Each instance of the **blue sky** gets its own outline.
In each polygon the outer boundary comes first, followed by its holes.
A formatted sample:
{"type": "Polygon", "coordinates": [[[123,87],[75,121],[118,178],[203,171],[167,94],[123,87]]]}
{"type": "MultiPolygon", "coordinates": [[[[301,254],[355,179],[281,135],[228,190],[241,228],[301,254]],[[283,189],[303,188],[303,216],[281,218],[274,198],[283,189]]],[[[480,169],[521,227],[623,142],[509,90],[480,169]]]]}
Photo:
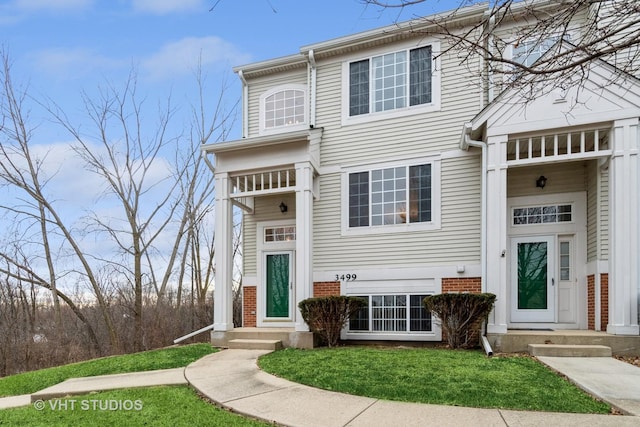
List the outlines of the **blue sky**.
{"type": "Polygon", "coordinates": [[[225,76],[234,85],[224,94],[235,101],[241,95],[237,79],[231,72],[232,66],[297,53],[300,46],[373,28],[455,7],[457,0],[431,0],[404,10],[367,6],[360,0],[31,0],[10,0],[0,3],[0,42],[13,61],[14,77],[28,82],[32,95],[49,97],[70,111],[78,107],[80,89],[90,92],[106,81],[122,84],[132,69],[137,70],[139,83],[145,96],[161,99],[170,92],[179,103],[189,97],[194,84],[193,71],[199,56],[212,87],[225,76]]]}
{"type": "MultiPolygon", "coordinates": [[[[28,92],[41,101],[49,99],[59,105],[75,125],[91,130],[91,124],[83,121],[81,91],[96,98],[98,89],[108,83],[117,88],[123,87],[131,70],[137,72],[138,96],[146,99],[152,122],[156,103],[167,100],[169,93],[177,110],[177,132],[183,132],[190,115],[190,106],[198,102],[194,73],[199,57],[207,79],[205,88],[211,104],[216,104],[222,81],[226,78],[231,85],[224,92],[224,104],[234,105],[242,95],[239,80],[232,72],[232,66],[298,53],[300,46],[379,27],[416,17],[454,8],[460,0],[430,0],[406,10],[386,10],[364,5],[361,0],[0,0],[0,48],[10,55],[14,85],[20,89],[28,85],[28,92]]],[[[102,198],[104,185],[96,176],[88,173],[70,148],[73,142],[68,134],[52,124],[38,104],[28,99],[29,127],[34,128],[31,151],[39,158],[47,161],[40,166],[44,176],[54,178],[47,182],[49,196],[75,228],[84,229],[84,216],[89,210],[102,218],[119,218],[123,209],[102,198]]],[[[107,253],[115,249],[109,244],[88,236],[83,243],[89,253],[107,253]]],[[[151,172],[159,183],[166,174],[168,159],[159,159],[151,172]]],[[[238,123],[229,137],[233,139],[241,137],[238,123]]],[[[9,189],[3,188],[0,197],[14,197],[9,189]]],[[[0,228],[11,229],[6,221],[0,214],[0,228]]],[[[166,239],[167,248],[172,241],[170,237],[166,239]]]]}

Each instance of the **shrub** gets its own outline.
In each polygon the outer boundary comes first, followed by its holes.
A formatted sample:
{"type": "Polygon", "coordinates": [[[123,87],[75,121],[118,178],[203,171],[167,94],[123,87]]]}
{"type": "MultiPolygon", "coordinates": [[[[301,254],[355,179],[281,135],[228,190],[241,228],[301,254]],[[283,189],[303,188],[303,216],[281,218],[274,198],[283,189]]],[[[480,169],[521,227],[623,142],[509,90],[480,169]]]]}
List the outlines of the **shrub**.
{"type": "Polygon", "coordinates": [[[487,293],[476,294],[464,293],[448,293],[428,296],[423,301],[425,307],[439,318],[443,333],[446,337],[447,342],[451,348],[471,348],[477,345],[481,323],[488,315],[492,309],[496,298],[495,294],[487,293]]]}
{"type": "Polygon", "coordinates": [[[340,338],[340,333],[347,321],[357,310],[366,305],[366,301],[362,298],[343,296],[329,296],[327,297],[309,298],[300,302],[298,306],[300,308],[301,314],[311,331],[315,333],[326,342],[329,347],[335,346],[340,338]]]}

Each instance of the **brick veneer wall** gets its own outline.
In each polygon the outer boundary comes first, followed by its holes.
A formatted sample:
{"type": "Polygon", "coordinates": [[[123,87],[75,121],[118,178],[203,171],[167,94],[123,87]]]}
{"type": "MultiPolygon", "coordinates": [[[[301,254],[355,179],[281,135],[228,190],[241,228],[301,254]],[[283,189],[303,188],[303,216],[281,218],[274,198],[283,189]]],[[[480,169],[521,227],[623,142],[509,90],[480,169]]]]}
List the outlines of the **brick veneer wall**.
{"type": "Polygon", "coordinates": [[[481,293],[481,277],[469,277],[467,278],[442,278],[442,293],[464,292],[475,293],[481,293]]]}
{"type": "MultiPolygon", "coordinates": [[[[587,278],[587,310],[588,330],[595,330],[596,322],[595,314],[596,304],[595,275],[589,275],[587,278]]],[[[608,274],[606,273],[600,275],[600,331],[606,331],[608,322],[608,274]]]]}
{"type": "Polygon", "coordinates": [[[588,330],[595,330],[595,275],[587,275],[587,312],[588,330]]]}
{"type": "Polygon", "coordinates": [[[256,286],[248,286],[243,288],[243,327],[257,327],[257,319],[256,315],[257,305],[257,290],[256,286]]]}
{"type": "Polygon", "coordinates": [[[601,291],[600,296],[601,304],[600,308],[601,312],[601,331],[606,331],[608,323],[608,307],[609,309],[608,300],[608,292],[609,288],[608,283],[608,274],[604,273],[606,274],[601,274],[601,287],[600,285],[601,291]]]}
{"type": "Polygon", "coordinates": [[[334,281],[332,282],[314,282],[313,287],[313,297],[338,296],[340,295],[340,281],[334,281]]]}

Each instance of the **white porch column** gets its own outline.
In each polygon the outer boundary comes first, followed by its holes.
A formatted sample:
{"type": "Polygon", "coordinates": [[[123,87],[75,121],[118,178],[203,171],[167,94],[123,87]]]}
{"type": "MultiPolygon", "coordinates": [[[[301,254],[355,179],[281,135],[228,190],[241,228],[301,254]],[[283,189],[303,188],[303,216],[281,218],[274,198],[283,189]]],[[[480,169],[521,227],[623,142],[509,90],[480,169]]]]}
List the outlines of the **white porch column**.
{"type": "Polygon", "coordinates": [[[639,230],[638,223],[640,214],[638,193],[640,189],[638,172],[639,126],[638,118],[615,121],[613,131],[613,152],[610,164],[610,232],[609,307],[607,333],[622,335],[639,335],[638,316],[638,286],[640,262],[639,230]]]}
{"type": "Polygon", "coordinates": [[[230,182],[228,173],[216,173],[215,178],[216,191],[215,200],[215,277],[214,300],[214,333],[218,331],[227,331],[233,329],[233,314],[232,309],[233,295],[232,286],[233,278],[232,221],[232,203],[229,196],[230,190],[230,182]]]}
{"type": "Polygon", "coordinates": [[[486,204],[487,226],[486,249],[486,282],[483,286],[486,292],[492,293],[497,296],[494,309],[488,318],[487,333],[507,333],[507,315],[509,307],[509,302],[507,296],[507,266],[506,262],[507,240],[507,196],[506,135],[487,137],[487,185],[486,204]]]}
{"type": "Polygon", "coordinates": [[[312,296],[313,278],[313,254],[312,254],[313,242],[313,169],[310,162],[304,162],[295,164],[297,189],[296,194],[296,236],[295,293],[294,303],[295,321],[295,331],[309,331],[308,326],[304,321],[297,306],[299,302],[312,296]]]}

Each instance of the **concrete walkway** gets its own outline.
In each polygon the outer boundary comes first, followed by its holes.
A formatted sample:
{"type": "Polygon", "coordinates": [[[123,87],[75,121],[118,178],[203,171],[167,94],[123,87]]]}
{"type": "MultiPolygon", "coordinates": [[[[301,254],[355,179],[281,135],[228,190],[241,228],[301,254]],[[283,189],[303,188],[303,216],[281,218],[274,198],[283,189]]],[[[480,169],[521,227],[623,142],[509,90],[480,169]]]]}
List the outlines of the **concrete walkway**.
{"type": "Polygon", "coordinates": [[[632,416],[592,415],[500,410],[395,402],[325,391],[284,380],[260,371],[256,364],[257,358],[269,351],[253,350],[226,350],[203,357],[185,368],[146,372],[71,379],[31,395],[0,398],[0,409],[29,405],[33,401],[71,395],[79,395],[102,390],[160,385],[189,384],[211,400],[235,412],[279,424],[294,426],[436,426],[538,426],[542,425],[565,426],[640,426],[640,373],[640,368],[609,358],[581,358],[539,357],[543,362],[567,376],[576,384],[632,416]]]}

